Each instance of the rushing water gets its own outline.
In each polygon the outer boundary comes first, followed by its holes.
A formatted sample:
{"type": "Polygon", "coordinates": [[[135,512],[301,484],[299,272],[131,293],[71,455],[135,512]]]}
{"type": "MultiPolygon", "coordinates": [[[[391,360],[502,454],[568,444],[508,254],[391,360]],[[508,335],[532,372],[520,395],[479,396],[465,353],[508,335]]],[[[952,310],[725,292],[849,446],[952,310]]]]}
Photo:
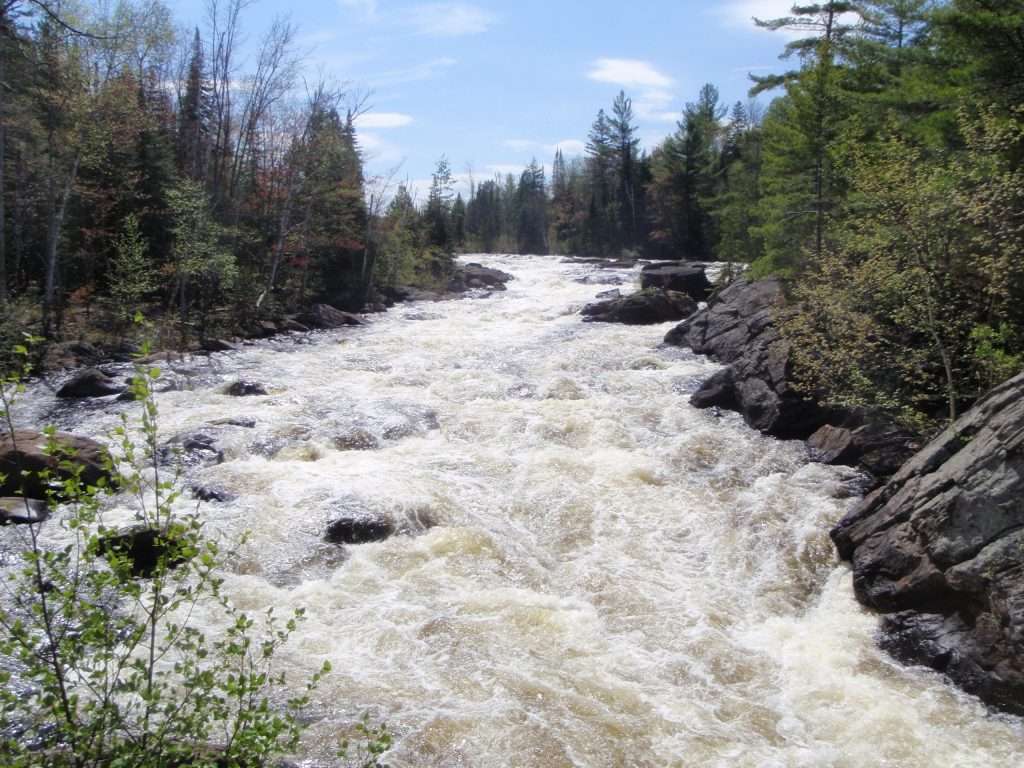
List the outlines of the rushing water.
{"type": "MultiPolygon", "coordinates": [[[[604,287],[577,282],[588,275],[636,277],[529,257],[480,257],[516,276],[507,293],[485,299],[399,306],[362,329],[285,339],[173,365],[167,377],[186,390],[160,394],[161,428],[168,436],[200,430],[217,437],[226,462],[196,471],[190,479],[229,488],[239,499],[203,507],[211,527],[230,540],[248,529],[252,538],[235,553],[226,586],[235,601],[248,610],[307,608],[309,618],[281,659],[294,680],[330,661],[335,671],[317,692],[303,749],[312,766],[330,755],[341,733],[365,711],[389,723],[397,742],[388,765],[541,768],[643,766],[985,766],[1024,765],[1024,728],[1019,720],[995,715],[930,672],[898,667],[875,648],[876,618],[857,607],[848,570],[837,563],[826,532],[851,502],[842,491],[852,472],[808,464],[803,445],[764,438],[733,416],[697,411],[687,404],[689,394],[716,366],[687,352],[660,346],[665,329],[583,324],[575,311],[604,287]],[[411,531],[383,543],[338,549],[320,540],[331,517],[354,507],[387,513],[411,531]],[[268,385],[269,397],[227,398],[223,386],[242,377],[268,385]],[[354,437],[381,439],[378,450],[342,450],[354,437]],[[253,418],[256,428],[208,426],[224,417],[253,418]]],[[[119,405],[57,406],[49,391],[37,386],[26,400],[25,422],[48,419],[82,434],[101,436],[116,424],[119,405]]],[[[198,614],[197,624],[215,633],[214,615],[198,614]]]]}

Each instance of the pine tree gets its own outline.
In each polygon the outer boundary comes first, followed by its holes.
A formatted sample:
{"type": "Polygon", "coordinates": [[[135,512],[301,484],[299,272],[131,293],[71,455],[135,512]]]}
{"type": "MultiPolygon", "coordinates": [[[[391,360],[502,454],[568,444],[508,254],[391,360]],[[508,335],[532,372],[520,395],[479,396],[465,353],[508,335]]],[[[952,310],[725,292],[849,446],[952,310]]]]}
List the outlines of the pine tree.
{"type": "Polygon", "coordinates": [[[206,179],[211,148],[211,132],[210,121],[211,117],[210,90],[205,69],[203,46],[198,27],[195,31],[184,96],[180,105],[177,144],[177,160],[179,173],[192,179],[201,181],[206,179]]]}

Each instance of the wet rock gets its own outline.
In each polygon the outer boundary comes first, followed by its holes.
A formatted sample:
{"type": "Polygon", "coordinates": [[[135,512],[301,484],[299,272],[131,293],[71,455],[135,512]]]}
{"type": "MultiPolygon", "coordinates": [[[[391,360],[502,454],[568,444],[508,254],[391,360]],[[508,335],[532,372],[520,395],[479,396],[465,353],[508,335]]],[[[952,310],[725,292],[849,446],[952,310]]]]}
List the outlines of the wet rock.
{"type": "Polygon", "coordinates": [[[230,491],[221,487],[212,485],[193,485],[191,489],[194,498],[201,501],[219,503],[229,503],[236,500],[238,496],[230,491]]]}
{"type": "Polygon", "coordinates": [[[65,462],[80,470],[80,480],[87,485],[96,485],[103,481],[110,481],[107,449],[97,442],[90,439],[65,433],[55,433],[54,438],[60,448],[60,455],[46,455],[46,448],[49,438],[43,433],[25,430],[16,430],[13,442],[9,434],[0,434],[0,496],[13,496],[21,494],[31,498],[46,498],[48,487],[35,475],[47,469],[58,482],[68,479],[72,473],[68,468],[60,465],[65,462]]]}
{"type": "Polygon", "coordinates": [[[221,339],[207,339],[202,345],[203,350],[210,352],[230,352],[239,350],[239,346],[229,341],[221,339]]]}
{"type": "Polygon", "coordinates": [[[262,337],[267,338],[276,335],[279,331],[279,327],[275,322],[268,320],[262,320],[256,322],[253,335],[256,337],[262,337]]]}
{"type": "Polygon", "coordinates": [[[114,556],[126,559],[132,576],[146,578],[152,577],[161,563],[171,569],[178,567],[186,561],[179,542],[174,532],[144,526],[140,526],[101,538],[99,546],[100,553],[108,557],[114,556]]]}
{"type": "Polygon", "coordinates": [[[896,426],[882,415],[867,418],[867,422],[860,425],[838,426],[826,425],[813,434],[807,442],[812,461],[832,465],[860,466],[879,479],[887,479],[896,473],[921,447],[920,437],[914,433],[896,426]]]}
{"type": "Polygon", "coordinates": [[[622,323],[628,325],[649,325],[669,322],[687,317],[698,310],[697,303],[687,295],[672,291],[646,290],[624,298],[612,299],[586,306],[582,311],[586,322],[622,323]]]}
{"type": "Polygon", "coordinates": [[[711,293],[713,287],[707,277],[705,267],[699,264],[653,264],[644,267],[641,276],[641,289],[659,289],[675,291],[685,294],[697,301],[705,301],[711,293]]]}
{"type": "Polygon", "coordinates": [[[299,318],[302,324],[314,329],[327,330],[364,325],[363,321],[355,315],[337,309],[329,305],[323,304],[315,304],[303,315],[299,318]]]}
{"type": "Polygon", "coordinates": [[[168,465],[178,463],[191,468],[218,465],[224,462],[224,455],[218,446],[216,436],[201,432],[177,435],[159,449],[158,458],[161,464],[168,465]]]}
{"type": "Polygon", "coordinates": [[[739,280],[725,289],[704,309],[690,317],[666,336],[666,344],[685,346],[729,365],[728,371],[716,375],[692,396],[691,403],[700,408],[717,406],[741,412],[749,425],[767,434],[782,438],[807,438],[835,417],[834,411],[821,406],[794,387],[789,344],[781,336],[774,324],[774,313],[784,305],[785,300],[781,284],[776,280],[752,282],[739,280]]]}
{"type": "Polygon", "coordinates": [[[623,285],[630,279],[623,275],[611,273],[596,273],[598,274],[587,275],[576,279],[575,282],[586,285],[623,285]]]}
{"type": "Polygon", "coordinates": [[[366,429],[357,427],[338,435],[333,438],[333,443],[336,449],[340,451],[368,451],[380,448],[381,442],[373,433],[366,429]]]}
{"type": "Polygon", "coordinates": [[[502,291],[506,289],[506,283],[512,280],[512,276],[499,270],[486,267],[475,263],[471,263],[457,267],[448,285],[448,290],[453,293],[463,293],[469,290],[488,288],[492,290],[502,291]]]}
{"type": "Polygon", "coordinates": [[[49,517],[49,508],[45,501],[15,497],[0,498],[0,526],[41,523],[49,517]]]}
{"type": "Polygon", "coordinates": [[[596,298],[603,300],[619,299],[624,297],[620,289],[611,289],[597,294],[596,298]]]}
{"type": "Polygon", "coordinates": [[[862,604],[891,615],[885,623],[883,644],[899,658],[932,666],[987,702],[1017,713],[1024,713],[1024,373],[996,389],[907,463],[887,485],[871,494],[831,531],[840,555],[853,563],[855,593],[862,604]]]}
{"type": "Polygon", "coordinates": [[[279,327],[282,332],[297,333],[306,333],[310,331],[311,328],[295,319],[287,318],[280,321],[279,327]]]}
{"type": "Polygon", "coordinates": [[[413,404],[389,404],[390,412],[384,420],[382,436],[385,440],[398,440],[427,433],[439,429],[440,425],[437,412],[432,409],[413,404]]]}
{"type": "Polygon", "coordinates": [[[225,394],[236,397],[265,396],[269,394],[262,384],[246,381],[237,381],[228,386],[225,391],[225,394]]]}
{"type": "Polygon", "coordinates": [[[94,368],[79,373],[58,390],[57,397],[64,399],[80,399],[118,395],[124,392],[127,387],[118,383],[102,371],[94,368]]]}
{"type": "Polygon", "coordinates": [[[408,286],[396,286],[383,291],[384,296],[389,300],[393,302],[437,302],[444,298],[438,293],[408,286]]]}
{"type": "Polygon", "coordinates": [[[327,527],[324,538],[328,543],[355,545],[377,542],[388,539],[397,532],[394,523],[385,516],[368,513],[354,513],[346,515],[331,522],[327,527]]]}

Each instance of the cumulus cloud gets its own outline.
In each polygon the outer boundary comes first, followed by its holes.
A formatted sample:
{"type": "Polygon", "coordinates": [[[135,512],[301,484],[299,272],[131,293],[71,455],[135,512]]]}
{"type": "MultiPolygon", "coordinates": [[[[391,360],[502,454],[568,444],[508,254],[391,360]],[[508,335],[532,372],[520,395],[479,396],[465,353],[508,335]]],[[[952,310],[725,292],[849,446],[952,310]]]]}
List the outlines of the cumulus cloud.
{"type": "Polygon", "coordinates": [[[672,86],[673,82],[671,78],[660,72],[650,63],[645,61],[632,59],[601,58],[594,62],[588,74],[589,79],[599,82],[611,83],[624,87],[641,87],[659,89],[664,89],[672,86]]]}
{"type": "Polygon", "coordinates": [[[397,128],[407,126],[414,122],[413,116],[401,113],[383,112],[371,112],[359,116],[356,121],[357,125],[360,129],[380,129],[397,128]]]}
{"type": "Polygon", "coordinates": [[[463,2],[438,2],[414,6],[405,13],[405,18],[419,34],[434,37],[458,37],[483,33],[489,29],[496,21],[496,16],[484,8],[463,2]]]}

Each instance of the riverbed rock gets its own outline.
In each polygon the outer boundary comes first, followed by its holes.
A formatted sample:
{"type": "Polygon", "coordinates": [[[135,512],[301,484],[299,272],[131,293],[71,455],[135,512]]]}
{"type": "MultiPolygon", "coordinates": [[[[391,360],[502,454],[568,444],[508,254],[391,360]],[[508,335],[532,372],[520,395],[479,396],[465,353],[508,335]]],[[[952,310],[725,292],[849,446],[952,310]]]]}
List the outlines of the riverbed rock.
{"type": "Polygon", "coordinates": [[[385,516],[367,512],[352,512],[334,520],[328,524],[324,537],[329,543],[355,545],[377,542],[388,539],[396,533],[395,523],[385,516]]]}
{"type": "Polygon", "coordinates": [[[57,397],[63,399],[80,399],[113,396],[123,393],[126,388],[97,368],[90,368],[76,375],[58,390],[57,397]]]}
{"type": "Polygon", "coordinates": [[[705,301],[713,290],[713,286],[707,277],[704,265],[698,264],[653,264],[644,267],[641,276],[641,289],[660,289],[676,291],[687,295],[697,301],[705,301]]]}
{"type": "Polygon", "coordinates": [[[649,325],[675,321],[697,312],[698,306],[694,300],[685,294],[673,291],[647,290],[622,298],[616,298],[588,305],[581,312],[587,322],[620,323],[628,325],[649,325]]]}
{"type": "Polygon", "coordinates": [[[28,499],[17,497],[2,497],[0,501],[0,526],[33,524],[45,521],[49,516],[49,508],[46,502],[36,499],[28,499]]]}
{"type": "Polygon", "coordinates": [[[217,503],[230,503],[238,498],[237,494],[217,485],[204,485],[198,484],[191,487],[192,494],[194,498],[201,501],[217,503]]]}
{"type": "Polygon", "coordinates": [[[852,510],[831,533],[841,557],[852,562],[856,595],[863,604],[889,615],[883,627],[883,646],[901,659],[928,665],[945,673],[967,691],[998,707],[1024,715],[1024,377],[1023,373],[989,393],[977,405],[922,450],[885,485],[852,510]]]}
{"type": "Polygon", "coordinates": [[[240,380],[229,385],[225,390],[225,394],[234,397],[266,396],[268,393],[265,387],[261,384],[254,382],[240,380]]]}
{"type": "Polygon", "coordinates": [[[86,485],[96,485],[111,478],[106,465],[108,456],[106,448],[94,440],[65,433],[55,433],[54,439],[60,447],[62,456],[49,456],[45,451],[49,438],[41,432],[19,430],[14,433],[14,442],[8,433],[0,436],[0,495],[6,497],[22,494],[31,498],[46,498],[48,487],[36,474],[44,470],[50,471],[58,482],[70,478],[72,471],[60,465],[66,461],[76,468],[80,468],[80,479],[86,485]],[[27,471],[28,476],[22,476],[27,471]]]}
{"type": "Polygon", "coordinates": [[[486,289],[501,291],[506,290],[506,283],[512,280],[513,276],[504,272],[475,263],[471,263],[457,267],[448,285],[448,290],[453,293],[463,293],[470,290],[486,289]]]}
{"type": "Polygon", "coordinates": [[[184,466],[192,468],[218,465],[224,462],[224,455],[218,444],[216,435],[205,432],[183,433],[174,437],[159,449],[158,458],[161,464],[168,465],[179,463],[184,466]]]}
{"type": "Polygon", "coordinates": [[[207,339],[202,344],[202,350],[209,352],[228,352],[237,351],[240,347],[232,342],[222,339],[207,339]]]}
{"type": "Polygon", "coordinates": [[[313,329],[328,330],[337,329],[345,327],[360,326],[364,324],[360,318],[348,312],[344,312],[326,304],[315,304],[298,319],[303,325],[313,329]]]}

